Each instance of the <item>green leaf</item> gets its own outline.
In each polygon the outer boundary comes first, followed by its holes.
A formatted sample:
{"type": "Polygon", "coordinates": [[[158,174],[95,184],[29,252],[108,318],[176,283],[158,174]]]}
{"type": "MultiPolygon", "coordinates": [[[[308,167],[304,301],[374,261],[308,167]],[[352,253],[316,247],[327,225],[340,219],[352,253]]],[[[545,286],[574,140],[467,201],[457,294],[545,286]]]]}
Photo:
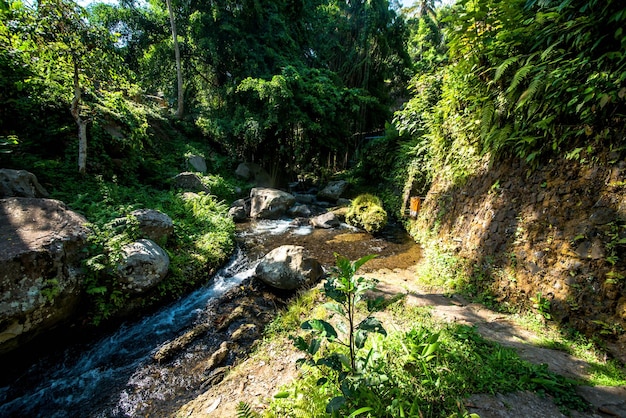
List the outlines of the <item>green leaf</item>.
{"type": "Polygon", "coordinates": [[[362,407],[352,412],[348,417],[349,418],[355,417],[361,414],[367,412],[375,410],[371,407],[362,407]]]}
{"type": "Polygon", "coordinates": [[[304,338],[300,336],[296,337],[291,337],[294,343],[294,346],[298,349],[302,351],[308,351],[309,346],[304,338]]]}
{"type": "Polygon", "coordinates": [[[345,292],[339,289],[336,284],[336,279],[332,278],[326,281],[324,285],[324,292],[326,296],[334,300],[339,303],[343,303],[347,300],[347,296],[345,292]]]}
{"type": "Polygon", "coordinates": [[[329,402],[326,407],[326,412],[331,414],[339,411],[346,403],[346,398],[342,396],[339,396],[332,398],[329,402]]]}
{"type": "Polygon", "coordinates": [[[274,395],[274,398],[278,399],[282,399],[287,398],[290,396],[290,392],[288,391],[280,391],[274,395]]]}
{"type": "Polygon", "coordinates": [[[318,351],[321,345],[321,340],[315,339],[316,338],[312,339],[309,345],[307,352],[311,355],[315,355],[318,351]]]}
{"type": "Polygon", "coordinates": [[[331,324],[326,321],[317,319],[312,319],[302,323],[301,328],[305,330],[311,330],[314,332],[318,333],[323,337],[325,337],[331,340],[337,338],[337,334],[334,328],[331,324]]]}
{"type": "Polygon", "coordinates": [[[363,348],[368,334],[366,331],[362,330],[358,330],[355,334],[355,346],[359,349],[363,348]]]}
{"type": "Polygon", "coordinates": [[[433,358],[432,354],[436,351],[437,351],[441,343],[437,342],[432,344],[428,344],[424,349],[422,353],[422,357],[424,357],[428,359],[429,360],[433,358]]]}
{"type": "Polygon", "coordinates": [[[345,310],[341,304],[337,303],[329,302],[322,305],[325,309],[338,313],[341,315],[345,316],[346,314],[345,310]]]}
{"type": "Polygon", "coordinates": [[[327,357],[320,358],[316,363],[317,366],[324,366],[328,367],[333,370],[337,371],[341,371],[342,369],[342,362],[338,355],[335,353],[327,357]]]}
{"type": "Polygon", "coordinates": [[[377,257],[377,255],[375,254],[369,254],[357,260],[353,263],[353,272],[355,272],[364,264],[368,261],[372,259],[377,257]]]}
{"type": "Polygon", "coordinates": [[[368,317],[362,321],[357,327],[358,330],[363,330],[369,332],[374,332],[379,333],[386,336],[387,335],[386,331],[379,320],[373,317],[368,317]]]}

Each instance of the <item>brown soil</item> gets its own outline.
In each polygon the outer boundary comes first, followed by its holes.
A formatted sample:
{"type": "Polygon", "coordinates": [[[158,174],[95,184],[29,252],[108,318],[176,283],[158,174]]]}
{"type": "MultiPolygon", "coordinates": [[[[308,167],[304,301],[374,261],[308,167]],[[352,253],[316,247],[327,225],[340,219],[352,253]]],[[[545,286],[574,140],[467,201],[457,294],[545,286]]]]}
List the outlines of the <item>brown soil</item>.
{"type": "MultiPolygon", "coordinates": [[[[380,280],[378,290],[386,299],[404,295],[406,305],[431,306],[433,315],[442,320],[474,325],[484,337],[498,342],[503,345],[515,348],[522,358],[537,364],[547,364],[552,371],[565,376],[583,378],[588,376],[590,366],[584,361],[559,351],[538,347],[533,343],[539,340],[540,336],[520,326],[509,315],[493,312],[478,304],[469,303],[457,295],[451,297],[432,289],[425,289],[415,282],[417,265],[390,270],[380,267],[364,275],[370,275],[380,280]]],[[[224,379],[178,410],[174,417],[235,417],[238,403],[244,401],[258,412],[262,412],[282,386],[294,380],[299,375],[294,362],[302,356],[287,339],[268,343],[234,367],[224,379]]],[[[549,398],[542,398],[528,391],[509,394],[477,395],[466,400],[465,405],[468,411],[479,414],[481,418],[512,417],[565,417],[549,398]]],[[[593,405],[592,411],[584,414],[572,410],[572,417],[626,417],[626,388],[606,387],[580,387],[580,394],[593,405]]],[[[388,329],[402,329],[403,324],[385,313],[382,319],[388,329]]]]}

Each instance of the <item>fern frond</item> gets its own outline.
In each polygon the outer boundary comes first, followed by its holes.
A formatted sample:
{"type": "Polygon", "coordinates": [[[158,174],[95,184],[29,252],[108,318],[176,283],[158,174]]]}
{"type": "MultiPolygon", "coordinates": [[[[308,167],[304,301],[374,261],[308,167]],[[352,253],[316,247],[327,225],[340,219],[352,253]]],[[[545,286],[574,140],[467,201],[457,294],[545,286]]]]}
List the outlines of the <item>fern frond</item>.
{"type": "Polygon", "coordinates": [[[514,57],[510,57],[503,61],[500,65],[496,70],[494,77],[494,81],[495,81],[499,80],[504,73],[511,65],[515,63],[519,60],[519,56],[512,56],[514,57]]]}
{"type": "Polygon", "coordinates": [[[549,57],[553,49],[557,47],[560,43],[561,45],[561,40],[558,40],[552,44],[541,53],[541,60],[544,61],[545,61],[547,57],[549,57]]]}
{"type": "Polygon", "coordinates": [[[237,405],[236,410],[237,414],[236,417],[239,418],[257,418],[260,416],[255,412],[253,411],[250,405],[245,402],[242,401],[237,405]]]}
{"type": "Polygon", "coordinates": [[[530,72],[533,68],[533,64],[526,64],[517,71],[513,77],[512,81],[510,85],[507,89],[508,93],[515,91],[517,88],[530,72]]]}
{"type": "Polygon", "coordinates": [[[495,111],[494,105],[492,101],[487,101],[482,109],[481,127],[480,134],[481,138],[485,139],[487,136],[493,124],[493,118],[495,111]]]}
{"type": "Polygon", "coordinates": [[[536,76],[531,82],[529,86],[520,96],[517,102],[516,106],[516,110],[522,107],[529,101],[530,101],[539,89],[542,88],[545,82],[545,77],[540,76],[536,76]]]}

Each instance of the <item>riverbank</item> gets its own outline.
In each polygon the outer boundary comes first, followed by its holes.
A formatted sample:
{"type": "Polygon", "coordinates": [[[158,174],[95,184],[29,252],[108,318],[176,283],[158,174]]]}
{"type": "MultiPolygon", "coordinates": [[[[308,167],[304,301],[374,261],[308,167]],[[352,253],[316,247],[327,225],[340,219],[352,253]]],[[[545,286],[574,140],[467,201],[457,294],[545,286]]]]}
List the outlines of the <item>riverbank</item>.
{"type": "MultiPolygon", "coordinates": [[[[545,364],[554,373],[582,382],[589,382],[578,387],[577,393],[592,406],[587,412],[571,411],[571,417],[587,417],[626,416],[626,391],[625,387],[589,386],[590,382],[598,379],[598,371],[603,362],[594,352],[573,354],[545,347],[548,341],[559,342],[561,337],[546,324],[531,324],[517,316],[494,312],[479,304],[472,303],[457,295],[452,295],[422,285],[418,282],[419,262],[407,267],[391,269],[378,267],[363,275],[379,279],[378,294],[393,302],[387,309],[376,315],[390,332],[405,332],[412,321],[401,312],[416,312],[411,308],[422,307],[425,314],[438,322],[465,324],[476,328],[482,336],[503,346],[515,349],[522,359],[534,364],[545,364]]],[[[209,388],[202,394],[178,410],[172,417],[236,417],[238,404],[243,401],[257,413],[273,416],[271,411],[274,395],[295,382],[301,374],[295,363],[303,354],[296,350],[288,336],[297,329],[271,333],[269,338],[261,339],[253,352],[229,371],[221,382],[209,388]]],[[[523,416],[565,417],[552,398],[529,392],[513,392],[492,394],[474,394],[462,402],[469,413],[475,413],[484,418],[511,418],[523,416]]],[[[316,305],[323,302],[319,290],[312,290],[316,305]]]]}

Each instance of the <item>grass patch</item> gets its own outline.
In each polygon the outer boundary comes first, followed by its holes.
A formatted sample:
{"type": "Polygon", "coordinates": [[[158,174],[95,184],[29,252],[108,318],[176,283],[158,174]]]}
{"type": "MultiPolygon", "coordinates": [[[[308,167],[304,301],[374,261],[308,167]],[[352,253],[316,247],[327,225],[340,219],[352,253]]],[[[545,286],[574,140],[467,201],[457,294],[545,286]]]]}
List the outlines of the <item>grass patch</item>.
{"type": "MultiPolygon", "coordinates": [[[[514,350],[486,340],[480,336],[474,327],[456,324],[446,324],[435,321],[426,307],[406,307],[403,299],[387,306],[386,310],[393,318],[394,326],[402,322],[402,327],[391,326],[392,331],[386,336],[375,334],[368,338],[359,352],[364,361],[357,374],[345,374],[346,363],[342,368],[330,360],[350,359],[349,346],[316,344],[308,333],[301,333],[300,345],[307,345],[310,357],[301,366],[301,378],[281,390],[262,416],[269,417],[316,417],[337,416],[390,417],[412,416],[431,417],[468,416],[462,400],[475,393],[503,393],[528,390],[542,395],[549,395],[565,414],[573,408],[584,412],[588,406],[575,392],[576,382],[551,372],[546,365],[535,365],[521,359],[514,350]]],[[[292,330],[303,317],[330,320],[329,312],[315,312],[311,304],[320,303],[318,299],[311,298],[283,317],[277,325],[288,325],[292,330]]]]}

